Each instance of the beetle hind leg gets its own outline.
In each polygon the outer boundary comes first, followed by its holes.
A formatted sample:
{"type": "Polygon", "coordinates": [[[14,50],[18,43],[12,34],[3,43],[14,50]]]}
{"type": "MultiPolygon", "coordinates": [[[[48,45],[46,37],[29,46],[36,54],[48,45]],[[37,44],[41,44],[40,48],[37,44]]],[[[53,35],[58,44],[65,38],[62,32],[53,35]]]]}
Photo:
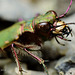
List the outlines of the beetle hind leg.
{"type": "Polygon", "coordinates": [[[42,64],[45,71],[46,71],[47,75],[49,75],[46,67],[44,63],[44,60],[31,53],[25,48],[24,49],[25,53],[26,52],[33,57],[41,64],[42,64]]]}
{"type": "Polygon", "coordinates": [[[27,48],[23,45],[22,45],[19,43],[14,42],[14,44],[22,50],[23,50],[30,55],[41,64],[42,64],[43,67],[47,75],[49,75],[49,74],[46,67],[44,63],[44,60],[33,54],[27,50],[29,48],[27,48]]]}

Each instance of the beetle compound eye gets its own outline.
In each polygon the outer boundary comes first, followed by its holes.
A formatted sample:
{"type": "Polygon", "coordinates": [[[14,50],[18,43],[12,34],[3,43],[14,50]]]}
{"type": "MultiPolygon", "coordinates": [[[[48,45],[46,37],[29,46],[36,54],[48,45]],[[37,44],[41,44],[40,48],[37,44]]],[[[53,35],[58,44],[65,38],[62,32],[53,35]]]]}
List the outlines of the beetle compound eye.
{"type": "Polygon", "coordinates": [[[41,32],[48,32],[50,28],[50,23],[46,22],[42,22],[40,23],[36,25],[35,24],[35,28],[36,32],[38,30],[41,32]]]}
{"type": "Polygon", "coordinates": [[[43,26],[48,24],[45,22],[41,23],[38,25],[43,26]]]}

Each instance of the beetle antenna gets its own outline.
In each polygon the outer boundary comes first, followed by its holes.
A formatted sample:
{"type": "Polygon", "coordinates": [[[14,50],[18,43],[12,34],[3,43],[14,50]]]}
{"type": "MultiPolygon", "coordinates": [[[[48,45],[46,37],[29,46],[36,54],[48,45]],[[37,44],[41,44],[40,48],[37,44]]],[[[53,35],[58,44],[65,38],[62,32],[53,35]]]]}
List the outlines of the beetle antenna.
{"type": "Polygon", "coordinates": [[[71,0],[69,5],[65,13],[61,15],[58,17],[56,18],[61,18],[65,16],[69,10],[72,4],[72,0],[71,0]]]}

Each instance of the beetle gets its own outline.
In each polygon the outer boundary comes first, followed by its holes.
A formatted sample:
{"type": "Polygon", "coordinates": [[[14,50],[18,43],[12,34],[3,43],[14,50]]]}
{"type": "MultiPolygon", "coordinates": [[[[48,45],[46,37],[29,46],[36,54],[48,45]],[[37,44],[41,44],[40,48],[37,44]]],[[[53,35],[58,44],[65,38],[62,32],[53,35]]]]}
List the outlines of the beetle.
{"type": "Polygon", "coordinates": [[[37,46],[41,48],[44,41],[53,39],[54,37],[58,43],[62,45],[63,45],[65,44],[61,44],[57,39],[57,37],[66,41],[70,41],[72,40],[68,40],[65,38],[64,37],[65,34],[67,38],[69,34],[73,34],[71,33],[72,29],[67,25],[71,24],[75,24],[75,23],[66,23],[60,20],[60,18],[62,18],[66,15],[69,10],[72,3],[72,0],[71,0],[70,4],[68,8],[64,14],[58,17],[55,11],[51,10],[47,12],[47,13],[43,15],[39,15],[36,17],[35,17],[28,21],[25,21],[21,19],[18,21],[22,21],[17,23],[16,23],[10,27],[4,30],[0,31],[0,48],[6,50],[7,46],[8,47],[12,50],[14,55],[15,55],[15,59],[18,61],[16,61],[19,68],[19,70],[21,74],[22,75],[22,69],[19,62],[17,55],[17,54],[14,47],[18,47],[22,50],[23,50],[33,57],[41,64],[42,64],[47,74],[48,75],[49,75],[45,65],[44,62],[44,60],[40,58],[35,55],[34,55],[27,50],[31,50],[37,47],[37,46]],[[3,34],[5,33],[6,35],[3,34]]]}

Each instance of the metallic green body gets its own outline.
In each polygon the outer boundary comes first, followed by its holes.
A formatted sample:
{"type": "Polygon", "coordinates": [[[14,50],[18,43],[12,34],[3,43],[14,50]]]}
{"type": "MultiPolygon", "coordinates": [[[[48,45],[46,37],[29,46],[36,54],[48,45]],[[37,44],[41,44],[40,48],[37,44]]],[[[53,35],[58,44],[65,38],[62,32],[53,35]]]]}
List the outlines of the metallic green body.
{"type": "Polygon", "coordinates": [[[12,26],[5,29],[1,31],[0,32],[0,48],[2,48],[2,49],[6,47],[14,40],[18,38],[21,33],[20,29],[21,27],[20,23],[21,24],[26,22],[23,21],[18,23],[17,23],[13,25],[12,26]]]}
{"type": "Polygon", "coordinates": [[[35,25],[41,22],[49,22],[53,24],[53,23],[56,19],[56,15],[52,12],[48,12],[48,13],[44,15],[40,15],[31,19],[32,20],[27,21],[25,27],[24,26],[24,31],[34,31],[32,25],[33,19],[35,24],[35,25]],[[27,28],[26,29],[26,27],[27,27],[27,28]]]}
{"type": "Polygon", "coordinates": [[[49,22],[53,24],[54,20],[56,19],[56,15],[52,12],[50,12],[44,15],[40,15],[34,19],[33,17],[31,20],[27,21],[23,21],[16,23],[10,27],[7,28],[1,31],[0,32],[0,48],[4,49],[4,48],[8,46],[15,40],[19,38],[19,34],[20,35],[24,32],[29,31],[30,32],[34,32],[34,30],[32,25],[33,19],[35,23],[35,25],[41,22],[49,22]],[[23,31],[22,28],[22,24],[23,26],[23,31]]]}

